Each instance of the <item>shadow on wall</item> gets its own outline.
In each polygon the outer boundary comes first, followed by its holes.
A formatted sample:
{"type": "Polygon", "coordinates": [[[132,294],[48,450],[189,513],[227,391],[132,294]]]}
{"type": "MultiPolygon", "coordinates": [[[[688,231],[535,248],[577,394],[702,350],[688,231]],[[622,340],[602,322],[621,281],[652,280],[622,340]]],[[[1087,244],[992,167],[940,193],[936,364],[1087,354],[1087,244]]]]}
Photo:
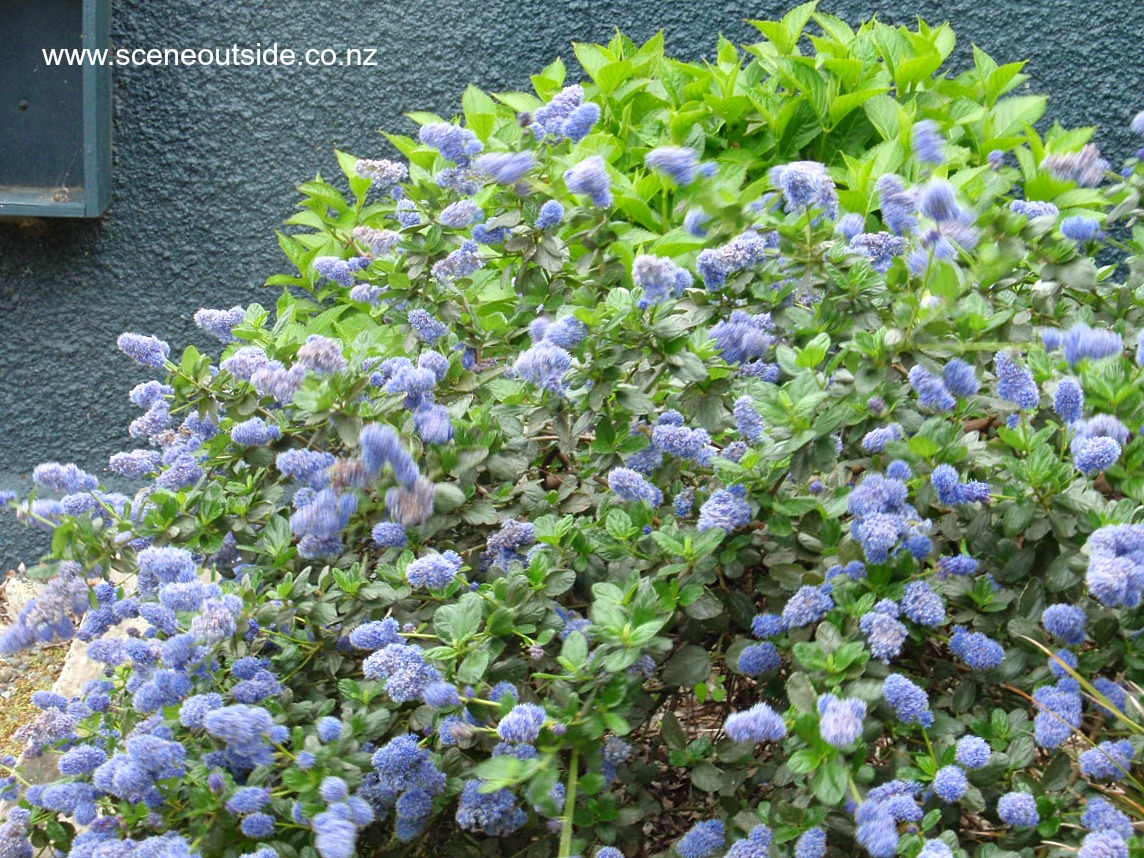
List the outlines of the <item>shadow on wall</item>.
{"type": "MultiPolygon", "coordinates": [[[[99,222],[30,222],[0,224],[0,486],[27,494],[33,465],[46,460],[70,461],[104,476],[109,455],[132,446],[125,427],[136,414],[125,394],[147,375],[115,349],[115,337],[126,329],[167,338],[176,353],[188,344],[216,348],[192,326],[195,309],[274,301],[277,293],[261,286],[267,275],[285,268],[272,232],[293,211],[295,185],[320,172],[336,176],[335,146],[365,157],[385,154],[377,129],[412,130],[401,112],[418,108],[452,114],[468,82],[493,90],[528,88],[528,76],[559,55],[570,60],[569,41],[606,41],[617,26],[640,41],[664,28],[670,53],[689,59],[712,56],[719,31],[738,43],[757,40],[747,18],[777,18],[791,5],[773,2],[598,0],[495,0],[475,5],[457,0],[425,4],[425,15],[401,15],[395,2],[285,3],[268,6],[248,0],[229,2],[224,20],[203,0],[172,5],[120,0],[113,4],[112,46],[197,48],[279,44],[293,48],[376,48],[373,67],[118,68],[115,72],[113,197],[109,213],[99,222]]],[[[845,0],[820,7],[855,23],[876,12],[888,23],[949,20],[960,38],[952,68],[965,68],[974,42],[1003,62],[1027,57],[1035,91],[1051,94],[1049,115],[1071,125],[1099,124],[1099,142],[1115,164],[1136,149],[1125,126],[1141,104],[1125,103],[1126,94],[1144,92],[1144,48],[1124,21],[1132,1],[1092,3],[1085,0],[963,0],[859,3],[845,0]]],[[[35,560],[49,545],[43,531],[28,531],[5,513],[0,520],[0,570],[35,560]]]]}

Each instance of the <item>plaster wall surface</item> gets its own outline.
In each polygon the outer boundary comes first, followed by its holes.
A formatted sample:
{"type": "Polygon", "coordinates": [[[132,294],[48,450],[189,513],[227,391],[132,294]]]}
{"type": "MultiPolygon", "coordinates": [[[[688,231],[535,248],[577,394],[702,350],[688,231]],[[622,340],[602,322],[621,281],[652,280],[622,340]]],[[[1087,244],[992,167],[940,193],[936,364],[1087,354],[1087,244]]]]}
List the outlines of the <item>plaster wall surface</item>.
{"type": "MultiPolygon", "coordinates": [[[[218,349],[192,325],[196,309],[275,301],[276,291],[261,285],[268,274],[288,270],[272,232],[294,209],[297,185],[319,172],[337,176],[334,147],[365,157],[387,155],[377,129],[413,131],[403,111],[422,109],[452,115],[468,82],[489,90],[528,89],[528,77],[560,54],[574,69],[570,41],[606,41],[618,27],[640,42],[663,28],[671,54],[688,59],[711,58],[719,31],[738,44],[759,40],[747,18],[777,18],[793,3],[731,0],[431,0],[427,2],[262,0],[113,0],[112,41],[115,47],[215,47],[277,43],[285,48],[377,48],[371,68],[120,68],[115,74],[113,199],[108,214],[99,221],[0,226],[0,487],[28,493],[32,468],[43,460],[71,461],[102,475],[112,453],[132,447],[126,425],[137,413],[125,394],[148,374],[116,351],[115,339],[124,329],[161,336],[178,352],[188,343],[218,349]]],[[[951,22],[959,38],[951,68],[966,68],[975,42],[1002,63],[1027,58],[1032,90],[1050,95],[1049,116],[1069,125],[1098,125],[1098,142],[1115,165],[1137,148],[1126,124],[1144,104],[1144,46],[1135,23],[1139,0],[824,0],[820,7],[855,24],[876,12],[887,23],[951,22]]],[[[0,512],[0,572],[22,561],[32,563],[49,547],[46,533],[25,528],[0,512]]]]}

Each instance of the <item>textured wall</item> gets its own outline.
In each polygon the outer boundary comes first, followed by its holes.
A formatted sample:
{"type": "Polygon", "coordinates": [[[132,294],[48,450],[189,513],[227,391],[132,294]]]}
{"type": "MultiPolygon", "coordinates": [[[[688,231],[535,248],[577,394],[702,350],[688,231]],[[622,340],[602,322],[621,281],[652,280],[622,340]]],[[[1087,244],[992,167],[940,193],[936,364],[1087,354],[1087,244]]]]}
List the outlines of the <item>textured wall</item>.
{"type": "MultiPolygon", "coordinates": [[[[391,0],[311,2],[113,0],[112,40],[116,46],[181,48],[277,42],[287,47],[377,47],[378,67],[276,69],[133,68],[119,70],[115,78],[114,189],[110,213],[96,223],[52,222],[40,227],[0,225],[0,485],[26,492],[35,463],[57,458],[103,474],[109,454],[128,446],[127,424],[134,414],[125,393],[146,374],[114,349],[115,336],[127,329],[168,338],[175,349],[201,340],[190,319],[197,308],[255,301],[272,304],[276,294],[260,286],[267,274],[285,269],[272,233],[296,203],[294,186],[319,172],[337,174],[334,146],[365,156],[381,154],[377,128],[411,130],[400,112],[420,108],[451,114],[469,81],[488,89],[527,88],[529,75],[558,55],[570,59],[569,41],[606,41],[618,26],[640,41],[663,28],[671,53],[693,59],[711,56],[718,31],[741,44],[757,34],[744,19],[779,17],[788,3],[726,0],[439,0],[418,4],[391,0]]],[[[875,12],[889,23],[950,20],[960,39],[953,67],[964,68],[974,42],[1003,62],[1027,58],[1035,90],[1051,94],[1050,115],[1070,125],[1099,124],[1099,142],[1116,163],[1135,148],[1124,127],[1144,101],[1144,48],[1128,22],[1138,0],[866,0],[836,0],[821,7],[854,23],[875,12]]],[[[25,531],[6,512],[0,520],[0,568],[35,559],[47,546],[46,535],[25,531]]]]}

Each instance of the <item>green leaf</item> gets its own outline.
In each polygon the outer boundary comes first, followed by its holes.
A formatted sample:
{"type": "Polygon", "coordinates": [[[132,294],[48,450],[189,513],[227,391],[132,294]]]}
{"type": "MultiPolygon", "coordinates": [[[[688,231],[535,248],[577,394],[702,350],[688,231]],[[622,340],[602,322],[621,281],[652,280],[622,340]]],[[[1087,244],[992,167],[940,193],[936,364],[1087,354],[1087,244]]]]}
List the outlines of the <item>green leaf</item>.
{"type": "Polygon", "coordinates": [[[491,654],[488,648],[483,647],[470,653],[461,664],[457,671],[456,678],[458,682],[471,684],[479,682],[483,678],[491,658],[491,654]]]}
{"type": "Polygon", "coordinates": [[[453,511],[464,504],[466,500],[465,492],[457,485],[450,483],[437,483],[434,488],[434,510],[438,513],[445,513],[453,511]]]}
{"type": "Polygon", "coordinates": [[[711,762],[701,761],[695,764],[691,772],[691,781],[695,788],[705,792],[719,792],[723,785],[723,772],[711,762]]]}
{"type": "Polygon", "coordinates": [[[566,76],[566,67],[562,60],[558,57],[539,74],[531,76],[531,81],[541,99],[546,101],[562,89],[566,76]]]}
{"type": "Polygon", "coordinates": [[[991,112],[993,127],[992,131],[994,136],[1003,136],[1015,132],[1024,126],[1036,123],[1044,113],[1047,105],[1047,96],[1030,95],[1028,96],[1016,96],[1004,99],[998,102],[991,112]]]}
{"type": "Polygon", "coordinates": [[[510,755],[503,755],[492,757],[483,761],[475,767],[474,772],[478,777],[500,787],[517,784],[525,780],[525,762],[510,755]]]}
{"type": "Polygon", "coordinates": [[[775,125],[778,130],[778,149],[785,154],[795,154],[821,133],[822,123],[814,107],[801,97],[787,102],[776,117],[775,125]]]}
{"type": "Polygon", "coordinates": [[[797,661],[808,670],[827,670],[829,666],[827,656],[819,644],[808,642],[798,642],[793,646],[792,651],[797,661]]]}
{"type": "Polygon", "coordinates": [[[814,19],[833,40],[847,47],[855,38],[855,33],[846,21],[833,15],[817,12],[813,15],[814,19]]]}
{"type": "Polygon", "coordinates": [[[822,760],[821,755],[817,752],[808,748],[804,748],[794,753],[788,760],[786,765],[790,770],[796,774],[809,774],[817,769],[822,760]]]}
{"type": "Polygon", "coordinates": [[[587,663],[588,649],[588,643],[586,638],[581,632],[574,632],[565,639],[561,652],[561,658],[566,660],[577,669],[581,668],[587,663]]]}
{"type": "Polygon", "coordinates": [[[1041,778],[1041,785],[1045,792],[1052,794],[1064,789],[1068,786],[1072,772],[1071,759],[1063,754],[1056,757],[1045,769],[1041,778]]]}
{"type": "Polygon", "coordinates": [[[685,748],[687,743],[687,738],[678,720],[674,714],[670,712],[666,712],[661,722],[660,728],[662,738],[669,748],[675,750],[681,750],[685,748]]]}
{"type": "Polygon", "coordinates": [[[796,365],[803,368],[814,368],[825,359],[831,344],[830,336],[825,333],[819,333],[808,344],[799,350],[796,365]]]}
{"type": "Polygon", "coordinates": [[[711,672],[711,665],[707,650],[701,647],[689,644],[682,647],[667,661],[661,673],[662,679],[668,685],[687,687],[692,687],[706,681],[711,672]]]}
{"type": "Polygon", "coordinates": [[[775,64],[779,77],[785,87],[802,93],[815,112],[820,123],[825,121],[830,111],[830,99],[827,85],[811,60],[794,57],[792,58],[776,58],[775,64]]]}
{"type": "Polygon", "coordinates": [[[671,556],[680,557],[684,557],[686,553],[686,547],[683,541],[676,532],[662,529],[653,531],[652,538],[663,551],[671,556]]]}
{"type": "Polygon", "coordinates": [[[299,241],[292,237],[280,232],[276,232],[279,245],[282,250],[299,271],[305,273],[309,265],[309,261],[315,254],[299,241]]]}
{"type": "Polygon", "coordinates": [[[479,138],[486,139],[490,136],[495,125],[497,108],[496,102],[489,95],[471,84],[466,89],[462,97],[462,104],[467,126],[475,132],[479,138]]]}
{"type": "Polygon", "coordinates": [[[616,91],[631,75],[633,66],[631,60],[621,60],[623,61],[609,63],[601,67],[596,73],[595,78],[602,94],[609,95],[616,91]]]}
{"type": "Polygon", "coordinates": [[[459,644],[478,631],[483,614],[483,601],[477,593],[464,593],[456,604],[449,604],[441,606],[434,615],[434,624],[438,632],[455,644],[459,644]]]}
{"type": "Polygon", "coordinates": [[[605,50],[594,44],[573,42],[573,49],[577,59],[587,74],[595,80],[599,71],[613,59],[605,50]]]}
{"type": "Polygon", "coordinates": [[[895,81],[900,91],[906,91],[915,84],[919,83],[931,77],[936,70],[941,66],[943,59],[939,53],[934,52],[907,58],[898,63],[895,70],[895,81]]]}
{"type": "Polygon", "coordinates": [[[872,98],[888,91],[888,87],[873,87],[839,95],[831,100],[829,110],[829,120],[832,127],[837,126],[840,121],[858,107],[862,106],[872,98]]]}
{"type": "Polygon", "coordinates": [[[787,690],[788,698],[791,702],[800,712],[807,713],[816,712],[818,695],[806,674],[801,672],[793,672],[787,680],[787,690]]]}
{"type": "Polygon", "coordinates": [[[607,532],[616,539],[622,541],[630,539],[637,531],[629,515],[621,509],[613,507],[608,513],[605,522],[607,532]]]}
{"type": "Polygon", "coordinates": [[[935,260],[931,265],[929,274],[926,282],[931,292],[935,295],[951,300],[959,298],[961,294],[961,284],[958,275],[959,269],[954,264],[941,260],[935,260]]]}
{"type": "Polygon", "coordinates": [[[871,122],[885,140],[892,140],[898,138],[900,131],[899,121],[898,102],[887,94],[873,96],[866,100],[862,106],[871,122]]]}
{"type": "Polygon", "coordinates": [[[336,157],[343,172],[349,182],[351,190],[360,205],[364,200],[367,192],[372,183],[370,179],[360,176],[356,171],[357,158],[350,154],[339,150],[335,150],[336,157]]]}
{"type": "Polygon", "coordinates": [[[337,189],[324,182],[318,181],[309,181],[298,186],[298,190],[310,197],[319,200],[327,206],[341,212],[347,211],[348,206],[344,197],[337,189]]]}
{"type": "Polygon", "coordinates": [[[844,762],[838,759],[825,761],[817,770],[812,778],[812,786],[815,796],[826,805],[836,805],[845,797],[848,787],[848,773],[844,762]]]}

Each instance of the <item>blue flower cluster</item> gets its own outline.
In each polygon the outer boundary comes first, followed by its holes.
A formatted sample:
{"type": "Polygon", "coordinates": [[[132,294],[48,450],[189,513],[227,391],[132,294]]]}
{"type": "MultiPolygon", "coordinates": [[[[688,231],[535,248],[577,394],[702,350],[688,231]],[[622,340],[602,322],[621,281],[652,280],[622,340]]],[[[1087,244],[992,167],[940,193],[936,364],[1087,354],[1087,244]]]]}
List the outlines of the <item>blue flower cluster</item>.
{"type": "Polygon", "coordinates": [[[782,661],[781,656],[776,646],[769,642],[759,644],[749,645],[740,652],[738,660],[738,669],[743,673],[750,676],[759,676],[776,671],[781,667],[782,661]]]}
{"type": "Polygon", "coordinates": [[[1031,828],[1036,826],[1040,820],[1035,798],[1030,794],[1023,792],[1010,792],[1000,797],[997,804],[997,813],[1002,822],[1008,825],[1019,828],[1031,828]]]}
{"type": "Polygon", "coordinates": [[[1119,781],[1128,777],[1136,751],[1131,741],[1126,740],[1100,742],[1096,747],[1081,753],[1078,758],[1081,774],[1090,779],[1119,781]]]}
{"type": "Polygon", "coordinates": [[[523,744],[530,744],[536,741],[547,718],[547,714],[543,707],[535,704],[527,703],[518,703],[501,721],[497,729],[497,733],[503,741],[523,744]]]}
{"type": "Polygon", "coordinates": [[[740,485],[735,485],[728,488],[717,490],[701,505],[697,523],[697,530],[702,531],[720,527],[727,532],[737,530],[748,525],[752,519],[751,507],[746,500],[746,488],[740,485]]]}
{"type": "Polygon", "coordinates": [[[914,232],[918,225],[916,200],[914,190],[906,188],[901,178],[894,174],[885,174],[878,179],[876,186],[879,193],[881,214],[884,224],[895,234],[901,236],[908,235],[914,232]]]}
{"type": "MultiPolygon", "coordinates": [[[[914,189],[908,202],[916,205],[916,211],[931,221],[933,225],[917,235],[918,245],[907,260],[910,270],[917,275],[925,274],[933,260],[955,260],[958,255],[958,249],[971,250],[976,247],[979,237],[974,214],[958,202],[956,191],[949,182],[941,178],[931,178],[928,182],[914,189]]],[[[911,232],[919,226],[912,210],[905,214],[906,197],[902,196],[903,214],[895,216],[901,219],[901,225],[911,232]]],[[[899,188],[891,192],[891,198],[900,192],[899,188]]]]}
{"type": "Polygon", "coordinates": [[[1081,817],[1081,824],[1091,832],[1098,832],[1105,831],[1117,834],[1123,839],[1127,839],[1133,836],[1135,831],[1131,820],[1127,815],[1101,796],[1094,796],[1088,800],[1085,810],[1081,817]]]}
{"type": "Polygon", "coordinates": [[[826,742],[840,749],[848,748],[861,736],[863,724],[867,711],[866,702],[858,699],[840,699],[831,694],[825,694],[819,698],[818,709],[820,720],[819,726],[822,737],[826,742]]]}
{"type": "Polygon", "coordinates": [[[538,165],[532,152],[499,152],[483,154],[476,158],[473,165],[478,172],[482,173],[498,184],[507,185],[514,185],[521,180],[538,165]]]}
{"type": "Polygon", "coordinates": [[[420,127],[419,138],[421,142],[438,150],[445,159],[452,161],[461,167],[469,165],[471,158],[483,151],[483,144],[473,131],[448,123],[431,123],[420,127]]]}
{"type": "Polygon", "coordinates": [[[886,232],[856,234],[849,239],[849,246],[856,251],[869,259],[871,267],[876,271],[884,274],[889,270],[895,259],[901,256],[907,249],[906,238],[886,232]]]}
{"type": "Polygon", "coordinates": [[[937,123],[932,120],[925,119],[914,123],[911,138],[911,143],[914,154],[918,161],[927,164],[940,165],[944,163],[946,159],[943,148],[943,140],[937,123]]]}
{"type": "Polygon", "coordinates": [[[855,820],[857,824],[856,839],[872,858],[891,858],[896,852],[900,839],[899,824],[904,823],[915,824],[921,821],[923,811],[916,800],[922,789],[916,782],[895,780],[870,790],[864,802],[855,809],[855,820]]]}
{"type": "Polygon", "coordinates": [[[466,782],[461,794],[456,815],[456,821],[463,830],[483,833],[496,837],[506,836],[521,828],[527,820],[527,813],[519,806],[513,793],[506,787],[487,792],[482,791],[485,783],[477,779],[466,782]]]}
{"type": "Polygon", "coordinates": [[[496,568],[507,569],[512,562],[526,562],[526,556],[521,551],[532,546],[536,540],[535,526],[530,523],[511,519],[503,523],[501,528],[489,536],[486,542],[486,551],[482,558],[482,568],[487,569],[496,568]]]}
{"type": "Polygon", "coordinates": [[[906,724],[917,723],[924,727],[932,726],[933,716],[929,709],[928,696],[920,687],[901,674],[890,674],[883,683],[883,695],[899,719],[906,724]]]}
{"type": "Polygon", "coordinates": [[[1094,361],[1109,357],[1120,355],[1124,349],[1123,341],[1120,335],[1113,331],[1101,329],[1094,329],[1083,323],[1077,323],[1066,331],[1054,329],[1045,329],[1042,333],[1042,340],[1047,351],[1062,349],[1067,363],[1074,368],[1083,360],[1088,359],[1094,361]]]}
{"type": "Polygon", "coordinates": [[[910,370],[908,378],[922,405],[937,411],[951,411],[956,405],[956,400],[947,388],[943,380],[933,375],[921,365],[917,364],[910,370]]]}
{"type": "Polygon", "coordinates": [[[541,230],[546,230],[551,229],[562,222],[565,212],[564,206],[559,202],[555,200],[548,200],[540,208],[535,224],[536,229],[541,230]]]}
{"type": "Polygon", "coordinates": [[[366,776],[358,793],[381,814],[395,811],[395,834],[400,842],[409,842],[423,831],[432,813],[434,797],[444,792],[447,782],[446,776],[436,766],[430,752],[419,746],[418,738],[411,733],[395,737],[373,754],[372,763],[375,771],[366,776]]]}
{"type": "Polygon", "coordinates": [[[821,210],[828,218],[833,219],[837,216],[838,206],[838,197],[835,185],[823,164],[812,161],[798,161],[774,167],[769,171],[769,178],[782,192],[787,212],[803,213],[812,209],[821,210]]]}
{"type": "Polygon", "coordinates": [[[298,507],[290,520],[291,531],[300,537],[298,549],[301,556],[311,559],[338,554],[343,547],[341,536],[358,505],[358,498],[352,494],[338,495],[331,487],[314,493],[306,498],[304,505],[298,507]]]}
{"type": "Polygon", "coordinates": [[[1078,152],[1054,154],[1046,155],[1040,166],[1047,170],[1056,178],[1067,181],[1073,181],[1082,187],[1094,187],[1102,181],[1109,168],[1109,162],[1101,157],[1100,149],[1095,144],[1087,144],[1078,152]]]}
{"type": "Polygon", "coordinates": [[[905,436],[900,425],[896,423],[891,423],[884,427],[877,428],[870,431],[864,436],[861,445],[866,452],[873,453],[881,453],[885,451],[886,445],[893,441],[900,440],[905,436]]]}
{"type": "Polygon", "coordinates": [[[315,271],[319,276],[339,284],[344,287],[349,288],[355,284],[354,272],[358,270],[358,266],[352,265],[350,261],[334,256],[321,256],[315,258],[312,264],[315,271]]]}
{"type": "Polygon", "coordinates": [[[263,446],[281,438],[281,430],[277,424],[269,424],[261,418],[253,417],[241,423],[235,424],[231,429],[231,437],[234,443],[243,446],[263,446]]]}
{"type": "Polygon", "coordinates": [[[460,555],[451,550],[440,554],[427,555],[414,560],[406,567],[405,576],[410,585],[416,588],[431,589],[435,590],[445,588],[455,579],[461,568],[463,562],[460,555]]]}
{"type": "Polygon", "coordinates": [[[478,241],[466,238],[458,247],[432,266],[432,273],[436,280],[442,283],[449,283],[471,276],[485,264],[480,254],[478,241]]]}
{"type": "Polygon", "coordinates": [[[569,315],[561,318],[555,322],[551,322],[541,317],[533,321],[529,328],[534,344],[545,342],[569,351],[575,349],[586,337],[588,333],[588,326],[574,316],[569,315]]]}
{"type": "Polygon", "coordinates": [[[613,469],[608,475],[608,483],[614,493],[623,500],[630,502],[644,502],[653,507],[659,507],[663,501],[662,491],[633,469],[620,467],[613,469]]]}
{"type": "Polygon", "coordinates": [[[1067,238],[1078,243],[1082,243],[1102,240],[1105,235],[1101,227],[1099,220],[1082,215],[1075,215],[1066,218],[1060,222],[1061,233],[1067,238]]]}
{"type": "Polygon", "coordinates": [[[1069,445],[1077,469],[1086,475],[1097,473],[1111,467],[1120,458],[1122,450],[1128,439],[1128,429],[1121,422],[1111,415],[1097,415],[1088,420],[1078,420],[1070,426],[1074,433],[1069,445]]]}
{"type": "Polygon", "coordinates": [[[969,784],[964,770],[956,765],[948,765],[938,770],[933,779],[932,788],[935,794],[946,804],[953,804],[962,799],[968,790],[969,784]]]}
{"type": "Polygon", "coordinates": [[[908,490],[904,483],[875,473],[870,475],[849,495],[847,508],[853,519],[851,523],[851,535],[861,544],[868,563],[885,563],[893,550],[904,548],[917,559],[924,559],[932,552],[932,544],[929,537],[930,521],[922,518],[915,508],[907,502],[908,490]]]}
{"type": "Polygon", "coordinates": [[[1084,609],[1078,605],[1058,604],[1047,607],[1043,612],[1041,619],[1044,628],[1051,634],[1059,638],[1069,645],[1082,645],[1086,636],[1087,615],[1084,609]]]}
{"type": "Polygon", "coordinates": [[[725,831],[723,823],[719,820],[709,820],[696,823],[676,844],[676,849],[682,858],[708,858],[723,850],[725,842],[725,831]]]}
{"type": "Polygon", "coordinates": [[[905,592],[901,602],[903,611],[909,619],[923,626],[932,628],[945,624],[945,607],[942,599],[926,581],[913,581],[906,585],[905,592]]]}
{"type": "Polygon", "coordinates": [[[700,170],[699,153],[688,147],[666,146],[657,148],[647,153],[645,157],[645,162],[649,168],[670,177],[678,186],[687,186],[694,182],[700,170]]]}
{"type": "Polygon", "coordinates": [[[956,747],[956,761],[962,768],[973,770],[983,768],[988,765],[992,757],[992,750],[988,742],[976,735],[968,735],[958,740],[956,747]]]}
{"type": "Polygon", "coordinates": [[[727,851],[725,858],[765,858],[769,855],[774,835],[770,828],[762,823],[753,827],[746,836],[735,841],[727,851]]]}
{"type": "Polygon", "coordinates": [[[997,377],[997,395],[1004,400],[1014,403],[1021,409],[1032,409],[1038,407],[1040,396],[1032,374],[1028,369],[1018,365],[1007,352],[998,352],[995,358],[995,369],[997,377]]]}
{"type": "MultiPolygon", "coordinates": [[[[826,584],[818,587],[807,585],[801,587],[793,594],[784,607],[780,618],[782,630],[801,628],[821,621],[836,606],[830,594],[830,585],[826,584]]],[[[760,624],[760,631],[771,631],[774,629],[767,629],[764,624],[760,624]]]]}
{"type": "Polygon", "coordinates": [[[1059,214],[1059,208],[1050,202],[1040,201],[1013,200],[1008,208],[1015,214],[1030,219],[1045,217],[1051,217],[1055,219],[1059,214]]]}
{"type": "Polygon", "coordinates": [[[531,118],[531,128],[538,141],[556,143],[567,138],[576,143],[588,134],[591,128],[600,118],[600,106],[591,102],[584,102],[584,89],[578,85],[565,86],[548,103],[537,109],[531,118]]]}
{"type": "Polygon", "coordinates": [[[740,310],[734,310],[730,318],[716,324],[711,330],[711,336],[727,362],[733,364],[742,364],[764,357],[775,342],[774,330],[775,326],[769,313],[752,315],[740,310]]]}
{"type": "Polygon", "coordinates": [[[707,289],[713,291],[722,289],[726,284],[728,276],[734,273],[756,268],[767,258],[768,252],[776,249],[778,245],[778,236],[774,233],[761,234],[754,230],[748,230],[734,238],[728,244],[716,249],[708,248],[701,251],[696,261],[697,272],[703,280],[707,289]]]}
{"type": "Polygon", "coordinates": [[[89,591],[79,564],[72,561],[65,561],[59,564],[57,572],[23,608],[11,624],[0,633],[0,653],[10,654],[30,646],[35,643],[46,643],[71,638],[76,632],[75,619],[83,617],[89,608],[88,596],[89,591]]]}
{"type": "Polygon", "coordinates": [[[562,395],[566,389],[564,378],[572,366],[573,356],[565,349],[547,340],[541,340],[522,353],[512,366],[512,375],[543,389],[562,395]]]}
{"type": "Polygon", "coordinates": [[[963,626],[956,626],[950,640],[950,651],[975,670],[986,670],[999,666],[1005,657],[1004,649],[998,642],[979,632],[971,632],[963,626]]]}
{"type": "Polygon", "coordinates": [[[1082,715],[1082,700],[1071,680],[1063,680],[1056,686],[1043,686],[1035,690],[1033,697],[1036,710],[1034,721],[1034,736],[1037,744],[1043,748],[1052,749],[1059,747],[1072,736],[1074,730],[1080,727],[1082,715]]]}
{"type": "Polygon", "coordinates": [[[887,664],[899,655],[908,634],[908,628],[897,619],[900,609],[897,604],[889,600],[883,600],[871,611],[861,617],[859,626],[866,639],[872,656],[887,664]]]}
{"type": "Polygon", "coordinates": [[[1095,599],[1107,607],[1137,607],[1144,592],[1144,525],[1109,525],[1098,529],[1091,534],[1088,541],[1089,563],[1086,578],[1087,587],[1095,599]]]}
{"type": "Polygon", "coordinates": [[[1084,390],[1075,378],[1067,377],[1060,381],[1054,398],[1053,409],[1066,423],[1072,424],[1082,419],[1084,406],[1084,390]]]}
{"type": "Polygon", "coordinates": [[[960,476],[955,468],[950,465],[944,464],[936,466],[931,475],[931,482],[937,492],[939,500],[943,503],[950,506],[974,503],[989,503],[991,499],[991,487],[989,483],[981,481],[960,482],[960,476]]]}
{"type": "Polygon", "coordinates": [[[603,208],[611,206],[613,199],[611,183],[604,160],[599,156],[590,156],[566,171],[563,177],[570,193],[588,195],[595,206],[603,208]]]}
{"type": "Polygon", "coordinates": [[[633,284],[643,289],[644,295],[638,300],[641,309],[666,302],[669,298],[679,298],[693,283],[692,275],[669,258],[646,254],[641,254],[635,258],[631,268],[633,284]]]}
{"type": "Polygon", "coordinates": [[[781,718],[768,704],[760,702],[747,710],[733,713],[726,718],[723,729],[731,739],[740,743],[774,742],[786,737],[786,726],[781,718]]]}
{"type": "Polygon", "coordinates": [[[441,673],[426,661],[422,651],[418,646],[401,643],[389,643],[367,657],[363,663],[363,671],[367,679],[384,680],[386,692],[395,703],[404,703],[421,698],[426,689],[431,685],[441,680],[441,673]]]}
{"type": "Polygon", "coordinates": [[[155,337],[130,333],[123,333],[118,337],[117,342],[119,349],[138,363],[144,366],[155,368],[164,368],[170,352],[170,347],[168,343],[155,337]]]}

